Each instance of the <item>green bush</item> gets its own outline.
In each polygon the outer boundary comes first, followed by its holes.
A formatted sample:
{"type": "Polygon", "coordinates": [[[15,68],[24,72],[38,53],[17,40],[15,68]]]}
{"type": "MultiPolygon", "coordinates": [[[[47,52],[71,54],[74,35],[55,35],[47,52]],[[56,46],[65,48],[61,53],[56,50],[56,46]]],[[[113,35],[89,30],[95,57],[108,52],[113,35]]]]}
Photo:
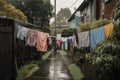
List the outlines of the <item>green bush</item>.
{"type": "Polygon", "coordinates": [[[105,41],[103,42],[102,42],[96,45],[97,46],[93,48],[91,52],[92,56],[90,57],[89,62],[90,63],[94,66],[96,72],[97,80],[115,80],[120,76],[118,76],[120,73],[120,52],[119,54],[120,50],[120,45],[119,45],[120,43],[114,43],[110,41],[105,41]]]}
{"type": "Polygon", "coordinates": [[[65,37],[73,36],[73,34],[77,34],[77,29],[75,28],[67,28],[69,29],[64,29],[62,32],[62,36],[65,37]]]}
{"type": "Polygon", "coordinates": [[[97,28],[105,25],[109,23],[110,23],[110,21],[106,19],[100,19],[95,21],[91,24],[90,29],[92,29],[97,28]]]}
{"type": "Polygon", "coordinates": [[[89,22],[85,23],[81,23],[79,28],[78,26],[78,32],[80,32],[90,30],[90,26],[92,24],[89,22]]]}

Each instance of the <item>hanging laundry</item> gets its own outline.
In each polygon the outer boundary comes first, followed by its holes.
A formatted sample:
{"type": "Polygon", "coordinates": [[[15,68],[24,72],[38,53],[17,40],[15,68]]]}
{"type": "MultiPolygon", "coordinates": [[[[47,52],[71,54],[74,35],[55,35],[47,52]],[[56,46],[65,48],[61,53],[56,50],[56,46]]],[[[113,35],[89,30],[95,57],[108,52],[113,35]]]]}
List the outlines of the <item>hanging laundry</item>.
{"type": "Polygon", "coordinates": [[[104,28],[102,27],[96,29],[90,30],[90,45],[92,49],[97,43],[99,43],[101,41],[105,40],[104,28]]]}
{"type": "Polygon", "coordinates": [[[49,45],[52,45],[52,39],[53,38],[49,37],[49,45]]]}
{"type": "Polygon", "coordinates": [[[61,39],[61,34],[57,34],[56,39],[57,46],[60,46],[61,45],[62,37],[61,39]]]}
{"type": "Polygon", "coordinates": [[[24,27],[20,25],[19,24],[17,28],[18,28],[17,38],[21,40],[23,40],[27,37],[27,33],[29,29],[24,27]]]}
{"type": "Polygon", "coordinates": [[[36,44],[37,31],[30,29],[28,32],[28,34],[27,45],[31,46],[35,46],[36,44]]]}
{"type": "Polygon", "coordinates": [[[79,45],[78,43],[78,48],[87,47],[91,46],[90,45],[90,44],[89,31],[85,31],[85,32],[78,33],[78,39],[79,43],[78,41],[79,45]]]}
{"type": "Polygon", "coordinates": [[[67,40],[68,44],[68,50],[70,50],[70,47],[72,43],[73,45],[72,39],[70,36],[67,40]]]}
{"type": "Polygon", "coordinates": [[[55,37],[51,37],[52,41],[52,47],[55,48],[56,42],[56,38],[55,37]]]}
{"type": "Polygon", "coordinates": [[[71,44],[72,42],[72,38],[70,36],[68,39],[68,43],[71,44]]]}
{"type": "Polygon", "coordinates": [[[65,38],[62,38],[62,46],[63,48],[61,49],[68,50],[68,40],[67,42],[68,38],[67,37],[63,37],[65,38]]]}
{"type": "Polygon", "coordinates": [[[111,23],[109,24],[104,26],[105,37],[107,38],[112,34],[113,28],[113,23],[111,23]]]}
{"type": "Polygon", "coordinates": [[[77,36],[72,36],[71,39],[72,37],[72,42],[73,46],[77,46],[76,37],[77,36]]]}
{"type": "Polygon", "coordinates": [[[37,47],[36,45],[37,51],[41,51],[46,52],[48,48],[48,35],[50,34],[42,32],[37,32],[37,47]]]}
{"type": "Polygon", "coordinates": [[[57,34],[57,38],[60,38],[61,36],[61,34],[57,34]]]}
{"type": "Polygon", "coordinates": [[[68,42],[66,40],[65,45],[65,50],[68,50],[68,42]]]}
{"type": "Polygon", "coordinates": [[[76,42],[78,46],[79,43],[78,38],[78,34],[75,34],[76,38],[76,42]]]}
{"type": "Polygon", "coordinates": [[[61,37],[58,38],[57,36],[56,41],[57,45],[60,46],[61,45],[61,41],[62,41],[61,37]]]}

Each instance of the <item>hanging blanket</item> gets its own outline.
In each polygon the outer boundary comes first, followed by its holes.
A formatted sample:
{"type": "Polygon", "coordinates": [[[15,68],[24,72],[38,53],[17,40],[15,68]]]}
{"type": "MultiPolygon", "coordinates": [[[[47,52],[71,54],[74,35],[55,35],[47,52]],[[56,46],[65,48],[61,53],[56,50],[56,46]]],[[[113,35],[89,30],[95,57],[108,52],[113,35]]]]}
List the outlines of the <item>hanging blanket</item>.
{"type": "Polygon", "coordinates": [[[48,48],[48,35],[50,34],[42,32],[37,32],[37,46],[36,47],[38,51],[41,51],[46,52],[48,48]]]}
{"type": "Polygon", "coordinates": [[[109,24],[104,26],[105,37],[107,38],[112,34],[113,28],[113,23],[111,23],[109,24]]]}
{"type": "Polygon", "coordinates": [[[102,27],[96,29],[90,30],[90,45],[92,49],[97,43],[99,43],[101,41],[105,40],[104,28],[102,27]]]}
{"type": "Polygon", "coordinates": [[[78,48],[87,47],[91,46],[90,45],[90,44],[89,31],[84,32],[78,33],[78,44],[79,42],[78,47],[78,48]]]}

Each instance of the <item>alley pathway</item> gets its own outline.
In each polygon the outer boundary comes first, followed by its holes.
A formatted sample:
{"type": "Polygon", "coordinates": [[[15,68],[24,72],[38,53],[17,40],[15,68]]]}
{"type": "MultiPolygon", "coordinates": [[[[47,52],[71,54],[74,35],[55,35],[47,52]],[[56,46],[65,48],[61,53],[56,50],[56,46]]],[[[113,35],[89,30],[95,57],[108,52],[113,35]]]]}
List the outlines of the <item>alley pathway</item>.
{"type": "Polygon", "coordinates": [[[70,73],[67,68],[60,54],[58,53],[55,55],[52,54],[45,62],[44,61],[42,65],[40,65],[40,69],[32,75],[32,76],[25,79],[23,80],[73,80],[73,78],[72,78],[70,73]]]}

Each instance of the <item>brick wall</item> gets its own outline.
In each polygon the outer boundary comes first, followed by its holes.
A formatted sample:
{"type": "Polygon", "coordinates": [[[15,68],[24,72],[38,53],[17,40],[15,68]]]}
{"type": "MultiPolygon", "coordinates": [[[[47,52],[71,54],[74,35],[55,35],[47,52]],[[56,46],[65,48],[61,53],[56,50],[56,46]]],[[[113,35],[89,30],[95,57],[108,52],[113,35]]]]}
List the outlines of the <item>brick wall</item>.
{"type": "MultiPolygon", "coordinates": [[[[105,9],[104,13],[105,11],[104,17],[108,19],[110,19],[111,16],[115,6],[117,2],[117,0],[110,0],[109,2],[105,3],[105,9]]],[[[118,0],[118,1],[119,1],[120,0],[118,0]]]]}

